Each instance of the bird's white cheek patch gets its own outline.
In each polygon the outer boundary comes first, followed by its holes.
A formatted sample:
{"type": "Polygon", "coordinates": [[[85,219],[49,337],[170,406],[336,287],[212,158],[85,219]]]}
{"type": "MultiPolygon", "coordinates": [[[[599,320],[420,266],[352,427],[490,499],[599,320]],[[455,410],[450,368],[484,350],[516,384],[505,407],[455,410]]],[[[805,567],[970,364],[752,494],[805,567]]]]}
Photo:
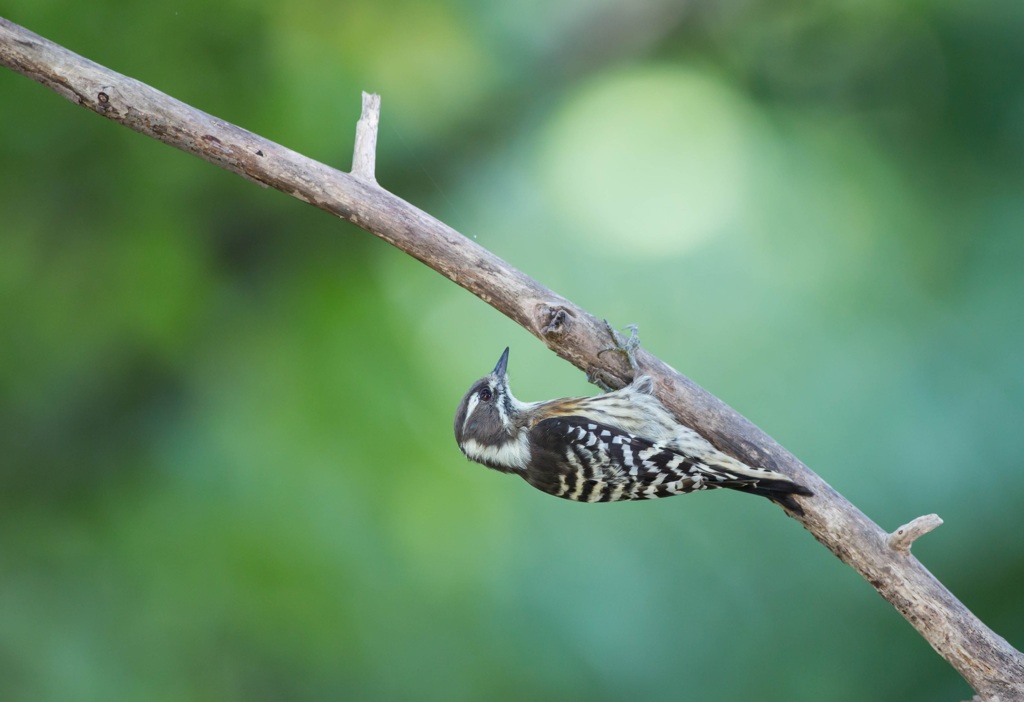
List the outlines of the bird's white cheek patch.
{"type": "Polygon", "coordinates": [[[469,398],[467,406],[466,416],[463,423],[463,430],[464,432],[473,413],[479,403],[479,396],[475,394],[469,398]]]}

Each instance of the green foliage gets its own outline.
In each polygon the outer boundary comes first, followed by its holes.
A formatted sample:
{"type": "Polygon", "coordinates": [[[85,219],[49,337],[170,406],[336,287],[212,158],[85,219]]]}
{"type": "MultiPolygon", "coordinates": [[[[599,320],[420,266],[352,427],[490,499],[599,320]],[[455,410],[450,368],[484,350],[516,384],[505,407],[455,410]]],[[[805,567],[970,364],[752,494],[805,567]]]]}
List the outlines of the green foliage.
{"type": "MultiPolygon", "coordinates": [[[[968,688],[884,601],[765,500],[715,493],[637,505],[581,506],[554,500],[462,459],[451,435],[451,416],[463,391],[509,344],[516,391],[524,400],[592,391],[579,374],[484,304],[358,229],[84,112],[20,76],[0,72],[0,126],[0,698],[29,700],[616,699],[966,699],[968,688]]],[[[645,345],[764,427],[876,520],[890,528],[933,510],[947,522],[914,550],[983,619],[1012,642],[1024,642],[1020,530],[1024,317],[1024,168],[1024,22],[1019,3],[707,3],[681,14],[672,3],[322,2],[135,5],[112,1],[77,4],[14,0],[5,16],[88,57],[309,155],[346,168],[362,89],[383,93],[378,179],[558,291],[619,325],[638,322],[645,345]]]]}

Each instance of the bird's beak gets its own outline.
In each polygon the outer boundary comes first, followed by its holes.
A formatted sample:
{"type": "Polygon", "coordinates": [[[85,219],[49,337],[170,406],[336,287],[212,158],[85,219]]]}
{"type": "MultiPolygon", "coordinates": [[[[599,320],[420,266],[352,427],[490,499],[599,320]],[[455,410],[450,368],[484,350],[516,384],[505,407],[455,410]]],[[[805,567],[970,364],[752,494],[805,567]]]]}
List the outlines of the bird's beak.
{"type": "Polygon", "coordinates": [[[499,378],[505,377],[507,373],[507,365],[509,352],[509,348],[506,347],[492,373],[494,375],[499,378]]]}

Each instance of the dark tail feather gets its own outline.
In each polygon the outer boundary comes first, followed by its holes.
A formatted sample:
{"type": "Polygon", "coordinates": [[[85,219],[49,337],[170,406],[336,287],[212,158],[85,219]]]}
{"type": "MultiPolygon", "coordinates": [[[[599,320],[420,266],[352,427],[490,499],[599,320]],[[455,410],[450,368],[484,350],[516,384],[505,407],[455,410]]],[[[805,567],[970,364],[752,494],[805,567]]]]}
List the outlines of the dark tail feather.
{"type": "Polygon", "coordinates": [[[794,495],[807,496],[813,496],[814,492],[803,486],[786,480],[759,480],[756,484],[746,483],[728,484],[727,487],[752,494],[763,496],[788,510],[795,515],[801,516],[805,513],[798,502],[794,499],[794,495]]]}

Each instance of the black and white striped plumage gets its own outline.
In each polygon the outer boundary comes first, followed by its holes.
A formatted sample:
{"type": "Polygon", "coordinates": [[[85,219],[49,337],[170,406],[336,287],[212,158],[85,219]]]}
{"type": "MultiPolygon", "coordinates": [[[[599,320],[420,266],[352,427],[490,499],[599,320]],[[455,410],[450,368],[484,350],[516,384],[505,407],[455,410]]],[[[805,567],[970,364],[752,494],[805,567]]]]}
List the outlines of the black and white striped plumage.
{"type": "Polygon", "coordinates": [[[717,450],[695,431],[678,423],[653,395],[651,378],[641,375],[625,388],[598,396],[525,403],[516,399],[509,390],[506,348],[493,372],[473,384],[458,406],[454,430],[459,447],[468,458],[499,471],[518,474],[537,489],[562,498],[586,502],[650,499],[722,487],[763,495],[798,513],[802,511],[792,495],[811,495],[810,491],[777,472],[753,468],[717,450]]]}

